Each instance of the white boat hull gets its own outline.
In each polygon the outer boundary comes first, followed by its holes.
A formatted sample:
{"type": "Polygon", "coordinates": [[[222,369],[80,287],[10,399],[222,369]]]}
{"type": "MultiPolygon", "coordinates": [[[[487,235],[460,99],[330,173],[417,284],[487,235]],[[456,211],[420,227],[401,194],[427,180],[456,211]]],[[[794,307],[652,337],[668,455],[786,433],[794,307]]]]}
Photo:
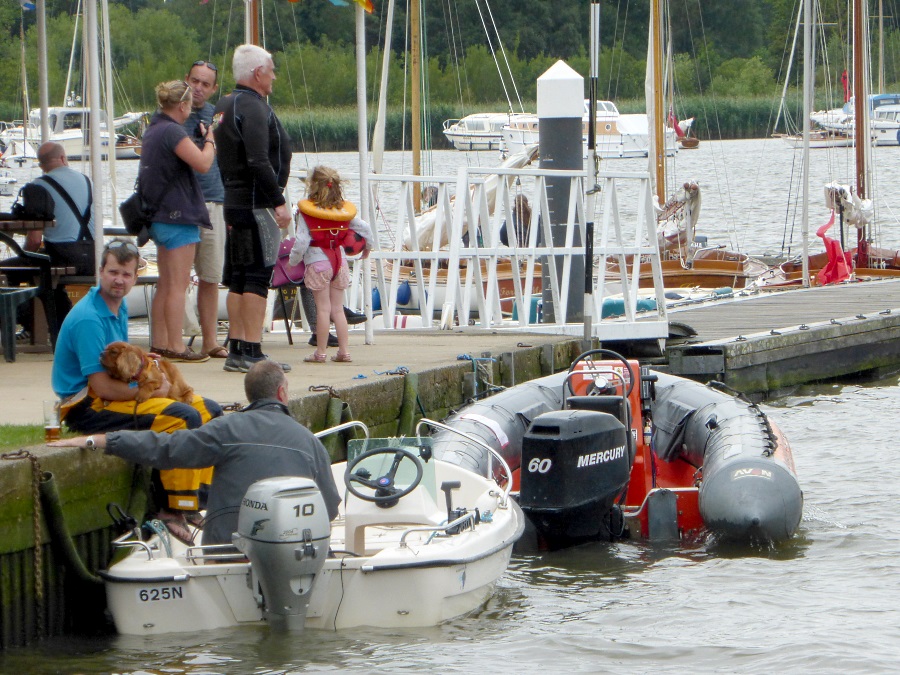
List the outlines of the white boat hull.
{"type": "MultiPolygon", "coordinates": [[[[305,627],[331,630],[365,626],[404,628],[435,625],[479,607],[492,593],[496,582],[508,566],[513,545],[524,529],[524,515],[512,499],[501,505],[498,484],[460,467],[434,460],[436,483],[430,486],[421,485],[398,504],[399,513],[345,495],[338,518],[333,522],[330,547],[335,556],[328,558],[312,589],[305,623],[305,627]],[[406,532],[420,520],[438,527],[448,520],[440,486],[446,480],[458,480],[462,486],[453,492],[454,505],[491,514],[490,520],[453,536],[434,536],[433,530],[406,532]],[[405,531],[406,545],[399,545],[405,531]]],[[[265,623],[257,582],[250,562],[214,562],[192,558],[202,547],[189,548],[173,539],[171,558],[162,547],[157,535],[143,547],[135,547],[126,558],[103,572],[109,607],[119,634],[144,635],[195,631],[265,623]]],[[[334,476],[342,485],[345,463],[333,465],[334,476]]]]}

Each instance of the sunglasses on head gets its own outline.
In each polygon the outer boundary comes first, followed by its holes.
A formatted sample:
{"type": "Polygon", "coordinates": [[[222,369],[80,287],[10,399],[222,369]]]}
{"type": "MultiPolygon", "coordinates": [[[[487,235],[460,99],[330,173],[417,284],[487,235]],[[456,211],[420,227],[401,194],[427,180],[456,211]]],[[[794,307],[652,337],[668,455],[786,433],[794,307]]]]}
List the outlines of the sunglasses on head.
{"type": "Polygon", "coordinates": [[[105,245],[105,251],[111,251],[123,248],[136,255],[139,254],[139,250],[135,244],[131,242],[122,240],[114,240],[105,245]]]}
{"type": "Polygon", "coordinates": [[[214,71],[218,70],[216,66],[212,63],[207,61],[202,60],[198,60],[193,63],[191,67],[200,66],[205,66],[209,68],[214,71]]]}
{"type": "Polygon", "coordinates": [[[184,85],[185,83],[186,89],[180,98],[180,102],[184,102],[190,100],[192,96],[192,88],[187,82],[183,82],[184,85]]]}

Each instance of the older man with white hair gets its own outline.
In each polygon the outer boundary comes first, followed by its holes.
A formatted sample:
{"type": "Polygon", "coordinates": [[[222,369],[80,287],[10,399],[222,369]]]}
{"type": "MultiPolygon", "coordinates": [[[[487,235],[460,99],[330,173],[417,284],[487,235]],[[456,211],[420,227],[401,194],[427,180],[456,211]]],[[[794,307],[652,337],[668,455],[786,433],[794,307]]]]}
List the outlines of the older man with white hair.
{"type": "MultiPolygon", "coordinates": [[[[272,209],[278,228],[287,228],[292,218],[283,193],[288,180],[292,153],[290,139],[266,99],[276,78],[274,62],[270,53],[257,46],[246,44],[236,48],[233,59],[233,72],[236,83],[234,91],[219,101],[213,119],[218,162],[225,190],[224,217],[229,229],[226,242],[226,255],[223,280],[228,287],[227,306],[229,321],[229,353],[223,369],[232,372],[247,372],[253,364],[267,358],[260,347],[268,291],[274,264],[266,264],[257,217],[261,209],[272,209]]],[[[291,368],[288,364],[281,364],[285,372],[291,368]]]]}

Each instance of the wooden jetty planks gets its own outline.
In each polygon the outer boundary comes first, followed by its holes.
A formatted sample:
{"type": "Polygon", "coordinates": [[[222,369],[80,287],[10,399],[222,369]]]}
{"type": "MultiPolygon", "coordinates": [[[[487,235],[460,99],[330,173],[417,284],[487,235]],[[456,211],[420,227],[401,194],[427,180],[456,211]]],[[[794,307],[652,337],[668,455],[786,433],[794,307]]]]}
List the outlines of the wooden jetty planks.
{"type": "Polygon", "coordinates": [[[798,384],[900,366],[900,281],[889,280],[752,295],[698,307],[674,308],[669,314],[670,320],[686,324],[696,331],[696,337],[667,349],[671,372],[697,378],[716,378],[745,393],[776,393],[798,384]]]}

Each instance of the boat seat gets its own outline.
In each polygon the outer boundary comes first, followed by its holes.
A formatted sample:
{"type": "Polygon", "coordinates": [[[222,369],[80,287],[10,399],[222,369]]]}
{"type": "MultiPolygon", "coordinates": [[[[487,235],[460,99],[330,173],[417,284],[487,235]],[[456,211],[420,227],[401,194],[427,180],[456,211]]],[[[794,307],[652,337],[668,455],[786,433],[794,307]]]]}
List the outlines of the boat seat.
{"type": "MultiPolygon", "coordinates": [[[[342,506],[345,517],[345,547],[352,553],[359,555],[367,555],[366,536],[366,528],[382,526],[439,526],[447,520],[446,504],[439,502],[433,462],[425,463],[422,481],[411,493],[399,499],[397,504],[389,508],[383,508],[374,503],[359,498],[345,490],[342,506]]],[[[339,485],[343,483],[343,471],[340,476],[334,475],[339,485]]]]}

